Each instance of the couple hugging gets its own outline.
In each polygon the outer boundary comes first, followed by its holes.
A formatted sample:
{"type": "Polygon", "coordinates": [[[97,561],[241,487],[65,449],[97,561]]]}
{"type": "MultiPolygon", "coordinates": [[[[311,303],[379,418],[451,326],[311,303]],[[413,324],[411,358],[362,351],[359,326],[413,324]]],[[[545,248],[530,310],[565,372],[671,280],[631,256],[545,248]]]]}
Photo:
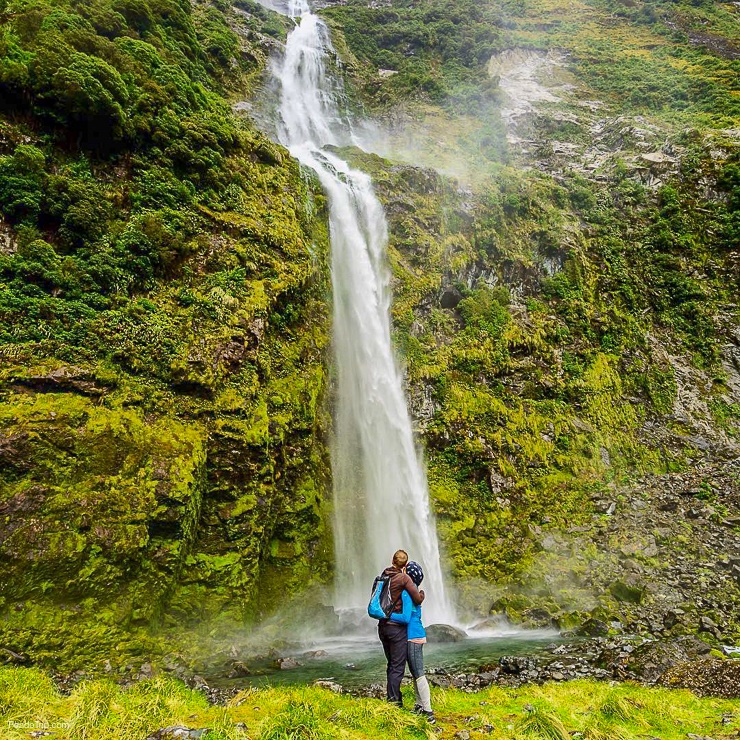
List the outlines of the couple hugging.
{"type": "Polygon", "coordinates": [[[392,565],[383,572],[383,576],[389,577],[389,588],[392,607],[389,618],[379,620],[378,631],[387,661],[387,699],[402,707],[401,683],[407,661],[414,680],[416,702],[415,711],[424,715],[433,724],[435,720],[431,705],[430,691],[423,664],[423,645],[426,641],[426,634],[421,619],[421,607],[425,594],[418,588],[423,579],[423,570],[419,564],[408,559],[408,554],[403,550],[397,550],[393,557],[392,565]]]}

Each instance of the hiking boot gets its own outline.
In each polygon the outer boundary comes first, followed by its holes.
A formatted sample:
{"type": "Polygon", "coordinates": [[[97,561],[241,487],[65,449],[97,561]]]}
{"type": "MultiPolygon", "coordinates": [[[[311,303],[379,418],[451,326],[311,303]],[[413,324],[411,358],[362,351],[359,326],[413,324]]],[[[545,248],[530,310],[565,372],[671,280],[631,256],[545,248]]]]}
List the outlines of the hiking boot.
{"type": "Polygon", "coordinates": [[[432,725],[436,724],[436,721],[435,716],[433,711],[427,711],[423,710],[419,713],[427,719],[428,723],[432,725]]]}
{"type": "Polygon", "coordinates": [[[424,712],[422,705],[418,704],[415,704],[412,710],[412,712],[416,714],[420,714],[424,712]]]}

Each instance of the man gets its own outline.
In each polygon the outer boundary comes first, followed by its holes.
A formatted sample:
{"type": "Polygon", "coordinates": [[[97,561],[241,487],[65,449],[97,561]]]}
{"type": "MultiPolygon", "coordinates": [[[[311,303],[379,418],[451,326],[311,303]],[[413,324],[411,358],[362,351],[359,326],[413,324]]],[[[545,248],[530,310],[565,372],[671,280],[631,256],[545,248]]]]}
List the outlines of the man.
{"type": "MultiPolygon", "coordinates": [[[[407,625],[391,621],[390,619],[381,619],[377,628],[387,661],[387,698],[389,702],[397,703],[402,708],[402,699],[400,687],[404,675],[407,656],[407,625]]],[[[393,557],[391,566],[385,569],[384,574],[390,576],[390,599],[394,606],[393,612],[402,613],[402,592],[406,590],[414,604],[419,605],[424,601],[424,590],[420,591],[404,570],[408,562],[408,554],[403,550],[397,550],[393,557]]]]}

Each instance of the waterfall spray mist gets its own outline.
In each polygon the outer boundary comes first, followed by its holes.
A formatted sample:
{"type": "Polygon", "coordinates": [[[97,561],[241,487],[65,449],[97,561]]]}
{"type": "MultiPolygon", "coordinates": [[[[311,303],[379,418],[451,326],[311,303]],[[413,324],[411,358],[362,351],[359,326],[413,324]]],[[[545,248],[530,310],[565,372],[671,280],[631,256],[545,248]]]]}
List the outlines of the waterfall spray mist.
{"type": "Polygon", "coordinates": [[[334,347],[337,371],[337,393],[332,460],[334,487],[334,524],[336,559],[336,607],[358,608],[366,604],[374,576],[389,563],[393,551],[402,547],[425,567],[426,611],[427,621],[454,621],[454,614],[444,583],[434,518],[431,512],[425,473],[415,441],[402,383],[391,340],[389,275],[385,262],[387,231],[384,211],[373,191],[369,176],[351,167],[326,146],[357,143],[337,101],[339,82],[327,72],[326,61],[332,50],[328,29],[303,0],[290,0],[289,13],[296,21],[296,28],[289,34],[283,59],[273,70],[281,88],[279,139],[301,163],[315,171],[329,199],[334,305],[334,347]]]}

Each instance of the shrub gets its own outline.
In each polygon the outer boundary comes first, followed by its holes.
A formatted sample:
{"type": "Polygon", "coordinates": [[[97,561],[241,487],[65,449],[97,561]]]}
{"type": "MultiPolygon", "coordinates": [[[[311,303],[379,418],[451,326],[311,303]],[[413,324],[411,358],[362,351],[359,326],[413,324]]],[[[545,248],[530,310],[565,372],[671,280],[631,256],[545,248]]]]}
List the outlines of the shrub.
{"type": "Polygon", "coordinates": [[[40,212],[45,178],[45,154],[33,145],[19,145],[11,156],[0,157],[0,210],[11,222],[35,222],[40,212]]]}

